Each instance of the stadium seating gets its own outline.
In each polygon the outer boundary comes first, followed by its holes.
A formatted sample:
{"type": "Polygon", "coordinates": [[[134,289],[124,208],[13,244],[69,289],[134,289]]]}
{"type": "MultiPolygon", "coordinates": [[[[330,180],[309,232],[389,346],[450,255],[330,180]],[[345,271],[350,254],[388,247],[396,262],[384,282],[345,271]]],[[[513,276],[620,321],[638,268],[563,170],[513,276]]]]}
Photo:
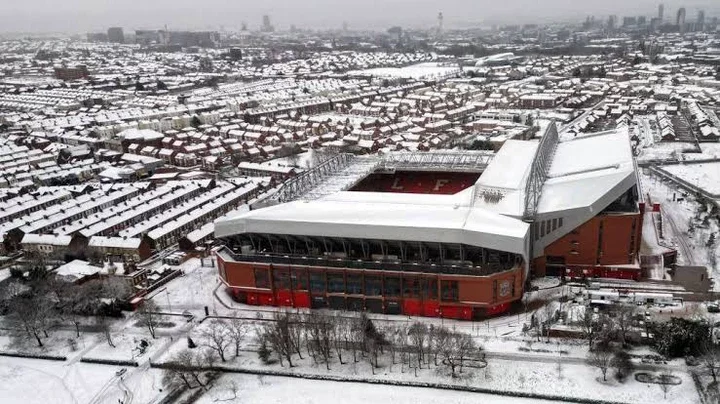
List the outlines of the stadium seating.
{"type": "Polygon", "coordinates": [[[419,172],[399,171],[392,174],[378,173],[374,173],[365,178],[350,190],[354,191],[377,192],[387,192],[421,194],[443,194],[448,195],[457,193],[472,186],[476,182],[481,173],[432,172],[419,172]]]}

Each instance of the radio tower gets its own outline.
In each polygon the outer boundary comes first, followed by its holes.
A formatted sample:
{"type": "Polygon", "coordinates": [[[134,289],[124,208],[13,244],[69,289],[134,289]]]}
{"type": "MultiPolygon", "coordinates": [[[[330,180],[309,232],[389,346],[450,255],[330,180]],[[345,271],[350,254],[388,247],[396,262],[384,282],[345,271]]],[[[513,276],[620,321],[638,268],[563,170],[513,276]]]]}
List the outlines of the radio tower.
{"type": "Polygon", "coordinates": [[[439,12],[437,18],[437,31],[436,35],[438,39],[442,37],[443,33],[443,13],[441,12],[439,12]]]}

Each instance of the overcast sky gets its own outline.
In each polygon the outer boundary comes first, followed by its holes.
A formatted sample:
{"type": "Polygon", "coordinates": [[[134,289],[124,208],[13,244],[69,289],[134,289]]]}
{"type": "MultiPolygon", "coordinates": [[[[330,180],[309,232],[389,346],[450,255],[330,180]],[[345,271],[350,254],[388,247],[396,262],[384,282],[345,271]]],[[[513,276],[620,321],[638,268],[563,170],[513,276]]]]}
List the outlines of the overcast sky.
{"type": "MultiPolygon", "coordinates": [[[[655,16],[659,2],[652,0],[0,0],[0,32],[72,32],[103,31],[109,26],[122,26],[128,31],[140,28],[159,28],[167,24],[170,29],[238,29],[243,21],[252,29],[259,27],[263,14],[270,15],[272,23],[279,29],[286,29],[292,24],[305,28],[340,28],[345,20],[353,29],[383,29],[393,25],[420,27],[434,24],[438,11],[444,12],[446,27],[465,26],[474,23],[497,23],[566,20],[581,21],[588,15],[605,16],[610,14],[655,16]]],[[[720,0],[694,0],[690,2],[665,0],[666,18],[670,17],[682,3],[686,6],[689,21],[694,19],[699,7],[707,8],[708,17],[720,14],[720,0]]]]}

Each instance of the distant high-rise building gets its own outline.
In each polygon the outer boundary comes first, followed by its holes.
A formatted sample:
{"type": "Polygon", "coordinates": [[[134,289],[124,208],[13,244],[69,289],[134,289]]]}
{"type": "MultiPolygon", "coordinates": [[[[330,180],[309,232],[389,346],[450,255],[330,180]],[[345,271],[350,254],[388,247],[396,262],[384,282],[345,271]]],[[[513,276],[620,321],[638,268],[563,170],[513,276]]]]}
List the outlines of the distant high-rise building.
{"type": "Polygon", "coordinates": [[[632,26],[637,24],[637,22],[636,17],[623,17],[623,27],[632,26]]]}
{"type": "Polygon", "coordinates": [[[608,17],[607,26],[608,30],[612,31],[613,30],[616,28],[617,18],[615,15],[611,15],[608,17]]]}
{"type": "Polygon", "coordinates": [[[705,20],[705,14],[704,10],[699,10],[696,25],[696,30],[698,31],[702,31],[704,30],[705,20]]]}
{"type": "Polygon", "coordinates": [[[100,33],[88,33],[87,36],[87,41],[90,42],[108,42],[108,37],[107,33],[102,32],[100,33]]]}
{"type": "Polygon", "coordinates": [[[643,26],[647,24],[647,18],[644,16],[641,16],[637,17],[637,24],[641,26],[643,26]]]}
{"type": "Polygon", "coordinates": [[[270,18],[269,15],[263,15],[262,24],[262,29],[260,29],[264,32],[273,32],[274,28],[271,24],[270,18]]]}
{"type": "Polygon", "coordinates": [[[663,23],[662,22],[664,18],[664,6],[661,2],[658,7],[658,17],[661,23],[663,23]]]}
{"type": "Polygon", "coordinates": [[[346,32],[349,30],[347,21],[344,21],[342,24],[342,29],[345,33],[346,32]]]}
{"type": "Polygon", "coordinates": [[[437,18],[437,37],[439,38],[442,36],[443,32],[443,13],[441,12],[439,12],[437,18]]]}
{"type": "Polygon", "coordinates": [[[680,32],[683,33],[685,32],[685,24],[686,12],[685,8],[680,8],[677,13],[676,20],[676,25],[677,25],[680,32]]]}
{"type": "Polygon", "coordinates": [[[123,28],[119,27],[112,27],[110,28],[109,28],[107,33],[108,39],[109,42],[116,43],[125,43],[123,28]]]}

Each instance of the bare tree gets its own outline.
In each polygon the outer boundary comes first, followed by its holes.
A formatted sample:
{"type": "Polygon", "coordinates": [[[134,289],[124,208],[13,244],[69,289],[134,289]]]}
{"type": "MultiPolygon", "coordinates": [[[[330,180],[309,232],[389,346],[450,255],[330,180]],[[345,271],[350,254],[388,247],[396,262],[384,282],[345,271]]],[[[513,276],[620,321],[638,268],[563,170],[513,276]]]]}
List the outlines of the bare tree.
{"type": "Polygon", "coordinates": [[[112,300],[113,302],[126,299],[131,295],[132,289],[127,280],[123,278],[119,277],[109,277],[104,279],[102,285],[103,293],[103,297],[112,300]]]}
{"type": "Polygon", "coordinates": [[[193,388],[199,386],[207,391],[207,383],[203,383],[202,379],[203,373],[202,367],[204,359],[201,355],[195,353],[187,348],[174,355],[171,360],[171,365],[163,370],[163,383],[166,385],[172,385],[182,383],[188,388],[193,388]],[[190,382],[194,380],[198,384],[195,386],[190,382]]]}
{"type": "Polygon", "coordinates": [[[115,346],[112,337],[112,332],[110,319],[106,315],[101,315],[97,317],[97,324],[102,333],[104,338],[108,343],[110,347],[115,348],[115,346]]]}
{"type": "Polygon", "coordinates": [[[717,374],[720,369],[720,348],[716,345],[709,341],[705,343],[705,345],[702,350],[702,355],[700,358],[704,368],[709,372],[713,379],[713,382],[717,382],[717,374]]]}
{"type": "Polygon", "coordinates": [[[619,349],[614,355],[612,360],[611,365],[615,370],[615,375],[618,380],[624,381],[626,377],[630,375],[634,368],[634,364],[633,364],[629,354],[625,351],[619,349]]]}
{"type": "Polygon", "coordinates": [[[243,342],[248,331],[248,326],[242,319],[238,318],[234,318],[224,323],[226,328],[226,329],[234,345],[235,351],[235,357],[238,357],[240,354],[240,350],[242,342],[243,342]]]}
{"type": "Polygon", "coordinates": [[[460,368],[460,373],[462,373],[465,362],[468,359],[474,354],[479,353],[483,349],[477,346],[475,342],[469,334],[465,333],[458,333],[456,338],[458,339],[457,346],[457,356],[459,360],[460,368]]]}
{"type": "Polygon", "coordinates": [[[606,349],[596,349],[588,354],[587,361],[588,364],[601,370],[603,377],[603,381],[607,381],[606,375],[608,370],[612,363],[613,355],[613,351],[606,349]]]}
{"type": "Polygon", "coordinates": [[[438,359],[439,355],[441,354],[443,349],[448,342],[450,338],[450,333],[448,329],[444,327],[433,327],[432,345],[433,361],[435,366],[439,366],[438,359]]]}
{"type": "Polygon", "coordinates": [[[214,351],[220,358],[222,362],[226,362],[225,354],[232,342],[232,337],[228,331],[227,327],[220,321],[216,319],[210,321],[207,327],[204,327],[200,333],[203,341],[202,345],[214,351]]]}
{"type": "MultiPolygon", "coordinates": [[[[619,332],[616,321],[605,313],[602,313],[599,317],[596,324],[596,334],[595,338],[596,342],[595,346],[599,345],[603,349],[611,349],[613,342],[617,341],[619,332]]],[[[596,348],[592,346],[589,348],[593,349],[596,348]]]]}
{"type": "Polygon", "coordinates": [[[163,315],[159,313],[158,308],[154,301],[150,300],[145,300],[139,308],[138,310],[138,314],[140,317],[140,321],[141,325],[147,327],[149,331],[152,338],[155,339],[156,335],[157,328],[159,324],[162,320],[163,315]]]}
{"type": "Polygon", "coordinates": [[[23,327],[27,335],[35,339],[39,347],[43,347],[42,338],[48,338],[48,330],[53,314],[52,305],[45,294],[39,294],[32,291],[15,297],[10,304],[11,317],[19,324],[23,327]]]}
{"type": "Polygon", "coordinates": [[[583,333],[588,342],[591,350],[592,348],[597,334],[598,324],[595,315],[590,307],[586,307],[580,319],[580,326],[582,327],[583,333]]]}
{"type": "Polygon", "coordinates": [[[627,334],[632,325],[635,316],[637,311],[636,307],[632,305],[624,305],[618,305],[615,309],[615,320],[617,327],[619,340],[624,348],[627,344],[627,334]]]}
{"type": "Polygon", "coordinates": [[[288,320],[289,333],[293,348],[298,355],[300,359],[304,359],[301,351],[302,341],[304,337],[305,331],[304,325],[301,320],[300,316],[292,313],[286,313],[288,320]]]}
{"type": "Polygon", "coordinates": [[[408,334],[410,342],[414,349],[415,350],[418,362],[418,366],[422,369],[422,364],[426,350],[427,346],[428,334],[428,327],[424,323],[416,322],[410,326],[408,330],[408,334]]]}
{"type": "Polygon", "coordinates": [[[340,363],[340,364],[344,364],[343,356],[343,352],[345,348],[344,344],[344,340],[345,336],[349,334],[348,327],[349,329],[349,322],[344,318],[340,314],[336,314],[332,320],[333,324],[331,331],[331,338],[334,349],[340,363]]]}
{"type": "Polygon", "coordinates": [[[295,351],[295,347],[292,338],[291,333],[290,316],[285,312],[274,312],[274,321],[266,323],[264,329],[263,334],[275,352],[277,352],[282,366],[283,362],[283,357],[287,360],[290,367],[294,366],[292,362],[292,356],[295,351]]]}
{"type": "Polygon", "coordinates": [[[353,362],[356,363],[359,361],[357,357],[357,352],[358,346],[361,342],[363,333],[362,322],[359,316],[352,316],[347,320],[348,322],[344,329],[344,334],[343,339],[345,343],[346,349],[351,349],[353,354],[353,362]]]}
{"type": "Polygon", "coordinates": [[[365,347],[368,354],[366,358],[371,367],[372,373],[375,376],[375,370],[378,366],[378,353],[379,349],[380,341],[374,338],[369,338],[366,342],[365,347]]]}
{"type": "Polygon", "coordinates": [[[314,358],[320,358],[320,362],[326,363],[326,369],[330,371],[330,361],[333,344],[332,343],[334,325],[330,317],[313,312],[306,318],[307,336],[308,343],[312,348],[314,358]]]}
{"type": "Polygon", "coordinates": [[[477,347],[471,336],[465,333],[457,332],[451,332],[446,330],[446,335],[445,342],[440,349],[441,363],[451,371],[451,376],[454,378],[458,376],[458,370],[461,374],[465,360],[469,358],[474,352],[477,352],[477,347]]]}

